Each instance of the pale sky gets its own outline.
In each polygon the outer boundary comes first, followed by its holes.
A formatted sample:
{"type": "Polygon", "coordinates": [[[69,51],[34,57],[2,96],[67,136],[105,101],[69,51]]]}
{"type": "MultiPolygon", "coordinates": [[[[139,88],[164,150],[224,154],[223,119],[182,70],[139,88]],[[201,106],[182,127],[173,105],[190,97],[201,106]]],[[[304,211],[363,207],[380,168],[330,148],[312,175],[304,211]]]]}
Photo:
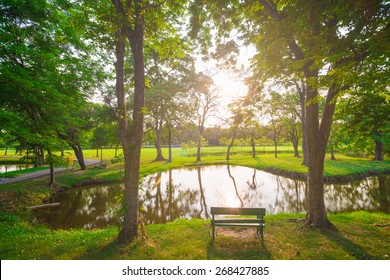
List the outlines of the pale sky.
{"type": "MultiPolygon", "coordinates": [[[[229,116],[227,105],[238,98],[245,96],[247,93],[247,87],[243,81],[244,77],[240,77],[240,73],[235,73],[234,71],[226,69],[217,69],[216,65],[216,61],[210,60],[206,62],[202,61],[200,57],[196,61],[195,67],[198,72],[210,72],[215,84],[220,91],[220,98],[221,96],[220,105],[220,109],[221,117],[225,118],[229,116]]],[[[255,49],[248,47],[240,47],[240,54],[237,59],[238,64],[237,68],[241,69],[243,67],[246,71],[249,67],[251,57],[255,54],[255,49]]],[[[211,126],[221,121],[214,118],[209,118],[211,119],[207,122],[207,126],[211,126]]]]}

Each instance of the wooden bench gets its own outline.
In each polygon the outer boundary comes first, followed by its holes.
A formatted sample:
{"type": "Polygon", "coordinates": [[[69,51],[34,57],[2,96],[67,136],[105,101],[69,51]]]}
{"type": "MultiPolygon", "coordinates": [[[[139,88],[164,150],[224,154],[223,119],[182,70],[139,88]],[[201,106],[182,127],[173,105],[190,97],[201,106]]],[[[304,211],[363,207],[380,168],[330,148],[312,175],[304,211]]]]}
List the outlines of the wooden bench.
{"type": "Polygon", "coordinates": [[[256,227],[257,229],[257,234],[262,236],[261,237],[263,241],[263,231],[265,226],[265,222],[264,218],[265,214],[265,208],[242,208],[220,207],[211,207],[211,212],[212,218],[211,222],[212,230],[212,241],[215,237],[215,226],[233,226],[256,227]],[[256,218],[241,217],[235,218],[231,218],[231,216],[256,216],[256,218]],[[227,218],[220,218],[216,219],[215,216],[221,216],[219,215],[230,216],[227,218]]]}

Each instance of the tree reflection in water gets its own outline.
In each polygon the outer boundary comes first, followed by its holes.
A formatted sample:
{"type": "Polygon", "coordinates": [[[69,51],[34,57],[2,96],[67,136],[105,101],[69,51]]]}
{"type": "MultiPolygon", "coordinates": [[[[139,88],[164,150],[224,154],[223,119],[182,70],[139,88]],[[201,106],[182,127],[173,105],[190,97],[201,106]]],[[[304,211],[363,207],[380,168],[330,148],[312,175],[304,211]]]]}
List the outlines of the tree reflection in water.
{"type": "MultiPolygon", "coordinates": [[[[181,218],[209,218],[209,208],[213,206],[252,207],[265,207],[268,213],[277,213],[282,212],[297,213],[305,211],[305,196],[306,182],[294,180],[245,167],[231,166],[210,166],[191,169],[172,170],[148,176],[142,181],[140,195],[140,204],[143,210],[143,219],[146,224],[155,223],[163,223],[181,218]]],[[[68,191],[55,195],[50,202],[60,202],[61,207],[57,209],[37,211],[37,216],[53,227],[68,228],[101,228],[118,223],[120,203],[114,198],[122,193],[123,186],[118,184],[107,186],[98,186],[68,191]]],[[[390,175],[389,176],[372,177],[342,185],[338,184],[330,184],[325,186],[325,202],[328,212],[340,212],[360,210],[389,212],[390,193],[389,188],[390,175]]]]}

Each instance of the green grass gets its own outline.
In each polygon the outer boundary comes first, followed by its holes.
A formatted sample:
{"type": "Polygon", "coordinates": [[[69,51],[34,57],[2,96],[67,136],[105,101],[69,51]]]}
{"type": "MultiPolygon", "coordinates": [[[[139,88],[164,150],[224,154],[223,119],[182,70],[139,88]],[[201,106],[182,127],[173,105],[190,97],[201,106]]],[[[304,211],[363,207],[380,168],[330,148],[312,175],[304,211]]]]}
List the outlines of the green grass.
{"type": "Polygon", "coordinates": [[[0,259],[153,259],[157,260],[168,259],[180,260],[197,259],[276,259],[280,260],[297,259],[388,259],[390,250],[390,216],[385,214],[375,214],[364,212],[356,212],[340,214],[330,214],[329,218],[336,227],[338,231],[320,231],[307,226],[300,222],[292,222],[288,220],[304,217],[300,215],[288,214],[266,215],[266,227],[263,245],[256,236],[253,229],[252,235],[243,237],[239,228],[234,229],[236,235],[225,235],[217,227],[217,235],[213,245],[211,245],[210,220],[189,220],[181,219],[171,223],[146,226],[146,239],[140,238],[128,245],[120,245],[116,239],[118,232],[117,228],[110,228],[99,230],[52,230],[20,221],[17,217],[9,214],[0,216],[0,259]]]}

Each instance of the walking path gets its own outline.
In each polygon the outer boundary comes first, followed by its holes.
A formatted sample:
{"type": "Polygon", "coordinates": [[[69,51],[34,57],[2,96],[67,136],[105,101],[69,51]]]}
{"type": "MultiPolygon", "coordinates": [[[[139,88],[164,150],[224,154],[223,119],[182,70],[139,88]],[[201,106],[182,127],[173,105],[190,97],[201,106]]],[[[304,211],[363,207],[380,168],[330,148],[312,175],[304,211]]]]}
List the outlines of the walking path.
{"type": "MultiPolygon", "coordinates": [[[[44,170],[33,172],[22,174],[17,177],[11,178],[0,178],[0,185],[12,183],[26,180],[33,179],[45,176],[50,175],[50,169],[45,169],[47,170],[44,170]]],[[[100,160],[92,160],[86,159],[85,162],[86,166],[100,163],[100,160]]],[[[59,168],[55,168],[55,173],[61,172],[67,169],[62,167],[61,167],[59,168]]]]}

